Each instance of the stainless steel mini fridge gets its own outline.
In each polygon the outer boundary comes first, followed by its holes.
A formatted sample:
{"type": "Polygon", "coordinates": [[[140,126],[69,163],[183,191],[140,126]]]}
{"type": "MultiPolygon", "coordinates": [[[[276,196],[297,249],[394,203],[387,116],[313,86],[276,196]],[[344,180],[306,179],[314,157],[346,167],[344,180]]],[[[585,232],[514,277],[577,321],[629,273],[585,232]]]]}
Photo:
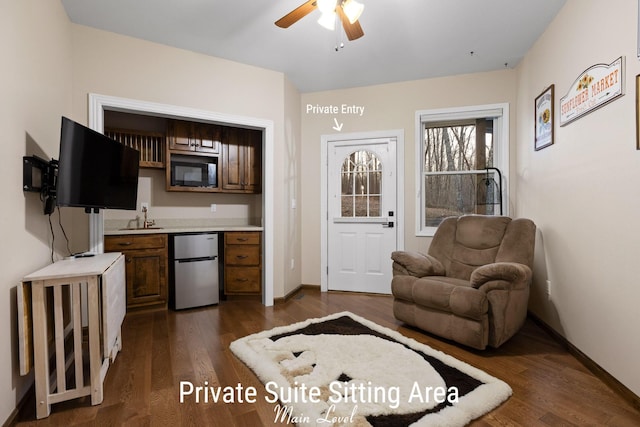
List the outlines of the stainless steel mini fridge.
{"type": "Polygon", "coordinates": [[[215,304],[219,303],[218,244],[218,233],[200,233],[198,234],[182,234],[173,236],[173,271],[174,275],[173,298],[175,309],[184,309],[215,304]]]}

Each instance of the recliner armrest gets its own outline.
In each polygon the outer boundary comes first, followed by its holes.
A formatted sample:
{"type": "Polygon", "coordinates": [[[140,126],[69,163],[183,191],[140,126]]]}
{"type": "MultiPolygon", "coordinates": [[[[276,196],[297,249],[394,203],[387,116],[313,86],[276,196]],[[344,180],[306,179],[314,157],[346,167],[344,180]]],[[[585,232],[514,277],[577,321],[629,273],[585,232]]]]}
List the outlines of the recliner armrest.
{"type": "Polygon", "coordinates": [[[394,275],[401,274],[409,275],[417,277],[423,277],[433,275],[445,275],[445,269],[441,262],[431,256],[417,252],[407,251],[393,251],[391,257],[394,262],[393,267],[393,271],[394,275]]]}
{"type": "MultiPolygon", "coordinates": [[[[479,288],[490,281],[499,281],[514,285],[530,283],[532,278],[532,272],[530,268],[523,264],[512,262],[498,262],[478,267],[473,271],[470,278],[471,286],[475,288],[479,288]]],[[[495,288],[503,288],[499,286],[493,286],[489,289],[482,289],[486,292],[495,288]]]]}

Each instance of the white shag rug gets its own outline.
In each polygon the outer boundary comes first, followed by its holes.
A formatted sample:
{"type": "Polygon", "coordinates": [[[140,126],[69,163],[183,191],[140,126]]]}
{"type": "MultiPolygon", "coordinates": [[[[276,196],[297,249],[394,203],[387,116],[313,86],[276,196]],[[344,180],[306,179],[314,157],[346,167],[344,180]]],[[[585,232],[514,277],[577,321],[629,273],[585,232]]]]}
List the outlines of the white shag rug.
{"type": "Polygon", "coordinates": [[[463,426],[495,408],[511,395],[512,390],[506,383],[446,354],[349,312],[343,312],[246,336],[231,343],[230,348],[236,356],[252,369],[265,386],[267,401],[274,403],[274,420],[288,424],[323,426],[463,426]]]}

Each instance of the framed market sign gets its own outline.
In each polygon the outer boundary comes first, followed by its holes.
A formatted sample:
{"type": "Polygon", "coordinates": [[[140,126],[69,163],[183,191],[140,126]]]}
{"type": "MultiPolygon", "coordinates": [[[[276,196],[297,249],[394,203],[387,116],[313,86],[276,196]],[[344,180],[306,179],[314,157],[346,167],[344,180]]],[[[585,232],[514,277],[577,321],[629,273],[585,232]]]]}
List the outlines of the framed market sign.
{"type": "Polygon", "coordinates": [[[610,64],[597,64],[590,67],[577,77],[569,89],[568,93],[560,99],[560,116],[559,125],[563,126],[604,105],[623,95],[624,95],[624,78],[625,58],[622,56],[610,64]]]}

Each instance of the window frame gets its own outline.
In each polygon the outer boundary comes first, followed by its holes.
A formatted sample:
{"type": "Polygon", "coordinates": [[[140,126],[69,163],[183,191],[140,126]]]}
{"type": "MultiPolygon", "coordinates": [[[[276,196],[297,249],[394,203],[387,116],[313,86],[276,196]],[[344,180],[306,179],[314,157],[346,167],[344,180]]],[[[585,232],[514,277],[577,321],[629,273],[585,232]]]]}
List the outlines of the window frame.
{"type": "Polygon", "coordinates": [[[424,149],[424,124],[433,124],[474,119],[485,119],[494,118],[494,131],[493,135],[494,145],[494,156],[493,163],[502,173],[502,193],[503,215],[509,215],[509,185],[509,166],[510,160],[509,149],[510,145],[509,124],[509,103],[504,103],[480,105],[415,111],[415,150],[416,208],[415,212],[416,236],[421,237],[432,237],[438,227],[429,227],[424,224],[424,201],[425,197],[423,153],[424,149]]]}

